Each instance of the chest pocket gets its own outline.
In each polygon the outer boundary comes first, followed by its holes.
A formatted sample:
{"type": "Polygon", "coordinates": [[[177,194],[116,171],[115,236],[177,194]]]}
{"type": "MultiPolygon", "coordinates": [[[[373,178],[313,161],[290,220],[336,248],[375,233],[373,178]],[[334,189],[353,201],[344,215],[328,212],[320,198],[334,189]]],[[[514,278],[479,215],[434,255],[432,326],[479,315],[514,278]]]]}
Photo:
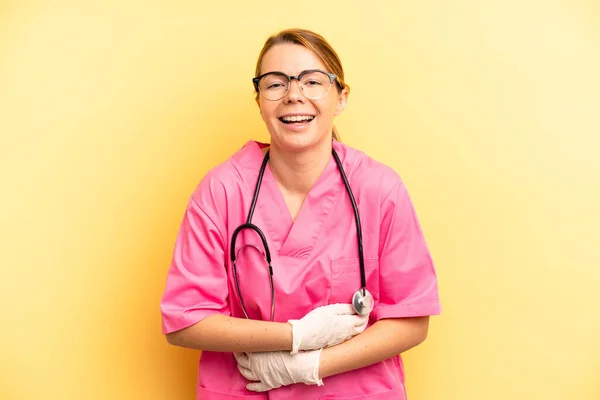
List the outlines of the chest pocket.
{"type": "MultiPolygon", "coordinates": [[[[342,303],[351,304],[354,293],[361,287],[361,282],[360,263],[357,257],[352,259],[335,259],[331,261],[331,288],[329,304],[342,303]]],[[[379,299],[379,281],[378,258],[365,258],[365,271],[367,284],[367,288],[373,296],[376,307],[379,299]]]]}

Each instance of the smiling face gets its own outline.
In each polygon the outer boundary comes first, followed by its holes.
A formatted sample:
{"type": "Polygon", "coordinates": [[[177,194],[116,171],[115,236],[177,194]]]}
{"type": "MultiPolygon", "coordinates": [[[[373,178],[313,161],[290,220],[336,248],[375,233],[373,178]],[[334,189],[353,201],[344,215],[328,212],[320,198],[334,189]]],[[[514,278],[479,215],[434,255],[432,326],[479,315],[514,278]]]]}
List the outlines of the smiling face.
{"type": "MultiPolygon", "coordinates": [[[[333,118],[344,110],[348,94],[346,89],[339,91],[334,82],[326,97],[316,100],[311,100],[305,96],[299,86],[298,81],[294,79],[291,83],[289,90],[284,97],[276,101],[270,101],[259,95],[257,99],[261,115],[267,127],[271,137],[271,146],[277,147],[287,151],[303,151],[330,142],[332,137],[333,118]]],[[[289,43],[285,43],[274,46],[265,53],[261,65],[261,74],[274,71],[279,71],[291,76],[298,76],[302,71],[318,69],[329,72],[324,64],[319,60],[315,54],[303,46],[289,43]]]]}

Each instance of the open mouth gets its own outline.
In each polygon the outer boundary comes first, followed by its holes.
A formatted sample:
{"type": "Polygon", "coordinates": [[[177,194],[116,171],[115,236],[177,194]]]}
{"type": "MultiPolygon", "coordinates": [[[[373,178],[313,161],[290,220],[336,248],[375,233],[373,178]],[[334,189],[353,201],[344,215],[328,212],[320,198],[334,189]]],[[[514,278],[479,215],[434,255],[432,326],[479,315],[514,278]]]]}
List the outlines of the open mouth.
{"type": "Polygon", "coordinates": [[[279,120],[285,124],[294,124],[299,125],[308,123],[312,121],[315,117],[314,115],[295,115],[293,116],[284,116],[279,118],[279,120]]]}

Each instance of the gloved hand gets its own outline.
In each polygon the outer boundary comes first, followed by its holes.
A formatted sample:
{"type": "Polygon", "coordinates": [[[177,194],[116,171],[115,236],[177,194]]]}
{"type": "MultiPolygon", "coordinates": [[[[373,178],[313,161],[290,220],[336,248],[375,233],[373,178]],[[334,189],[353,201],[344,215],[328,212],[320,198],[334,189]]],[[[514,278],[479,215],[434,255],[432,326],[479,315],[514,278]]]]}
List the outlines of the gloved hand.
{"type": "Polygon", "coordinates": [[[291,354],[297,354],[299,350],[315,350],[339,344],[364,331],[368,321],[368,315],[364,316],[355,314],[351,304],[332,304],[314,309],[299,320],[291,320],[287,321],[292,325],[293,344],[291,354]]]}
{"type": "Polygon", "coordinates": [[[321,349],[312,351],[304,352],[293,355],[286,351],[246,353],[234,353],[238,363],[238,368],[241,374],[247,379],[254,382],[249,383],[246,387],[248,391],[262,392],[276,388],[296,383],[304,383],[308,385],[318,385],[322,387],[323,383],[319,376],[319,368],[321,349]]]}

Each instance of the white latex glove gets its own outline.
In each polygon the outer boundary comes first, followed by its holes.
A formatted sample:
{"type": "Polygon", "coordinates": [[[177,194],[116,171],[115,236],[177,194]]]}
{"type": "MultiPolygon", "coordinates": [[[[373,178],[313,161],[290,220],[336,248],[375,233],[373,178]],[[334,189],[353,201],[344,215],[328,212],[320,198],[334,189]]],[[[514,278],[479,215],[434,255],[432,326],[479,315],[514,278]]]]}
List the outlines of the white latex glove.
{"type": "Polygon", "coordinates": [[[241,374],[247,379],[254,382],[249,383],[246,387],[248,391],[262,392],[283,386],[298,383],[303,383],[309,385],[318,385],[322,387],[323,383],[319,376],[319,368],[321,349],[318,350],[303,352],[293,355],[286,351],[246,353],[234,353],[238,363],[238,368],[241,374]]]}
{"type": "Polygon", "coordinates": [[[368,315],[364,316],[355,314],[354,310],[350,304],[333,304],[319,307],[306,314],[301,320],[291,320],[287,321],[292,325],[293,344],[291,354],[297,354],[299,350],[314,350],[336,345],[345,341],[365,330],[368,320],[368,315]]]}

